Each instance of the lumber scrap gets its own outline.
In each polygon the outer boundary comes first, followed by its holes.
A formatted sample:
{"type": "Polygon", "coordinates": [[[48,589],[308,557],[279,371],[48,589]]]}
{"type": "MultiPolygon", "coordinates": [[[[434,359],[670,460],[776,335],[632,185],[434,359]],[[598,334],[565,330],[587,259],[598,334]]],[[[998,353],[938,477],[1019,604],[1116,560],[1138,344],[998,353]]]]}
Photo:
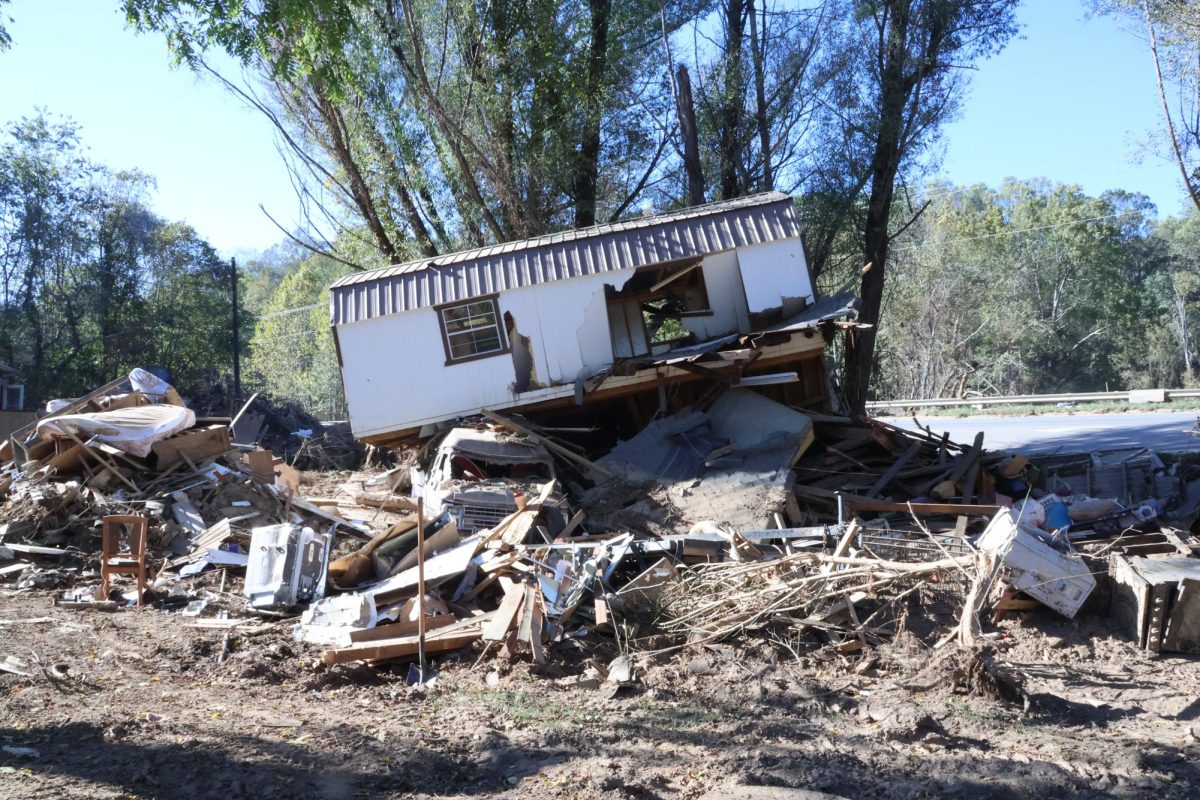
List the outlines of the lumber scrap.
{"type": "Polygon", "coordinates": [[[540,444],[557,455],[599,475],[608,478],[616,477],[613,473],[599,466],[582,456],[536,433],[529,428],[501,415],[486,409],[481,409],[481,415],[524,436],[533,444],[540,444]]]}
{"type": "MultiPolygon", "coordinates": [[[[374,661],[411,658],[417,655],[419,647],[419,635],[411,634],[387,639],[359,642],[344,648],[338,648],[324,651],[321,659],[327,664],[347,663],[354,661],[374,661]]],[[[455,650],[479,640],[485,627],[496,612],[471,617],[426,633],[424,646],[427,653],[455,650]]]]}
{"type": "Polygon", "coordinates": [[[921,442],[913,441],[904,452],[872,486],[866,493],[865,497],[872,498],[878,497],[883,490],[894,480],[902,469],[908,464],[921,448],[921,442]]]}
{"type": "Polygon", "coordinates": [[[526,595],[523,584],[513,583],[506,588],[504,598],[489,624],[484,628],[482,638],[486,641],[503,641],[507,636],[519,614],[526,595]]]}

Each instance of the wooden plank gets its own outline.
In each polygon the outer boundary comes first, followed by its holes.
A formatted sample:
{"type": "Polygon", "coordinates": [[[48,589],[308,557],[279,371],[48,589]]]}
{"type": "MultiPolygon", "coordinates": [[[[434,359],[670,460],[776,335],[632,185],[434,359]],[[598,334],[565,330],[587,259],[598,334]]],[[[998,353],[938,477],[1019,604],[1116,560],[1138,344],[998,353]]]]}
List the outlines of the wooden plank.
{"type": "MultiPolygon", "coordinates": [[[[418,621],[401,622],[379,625],[373,628],[352,630],[349,634],[350,642],[355,643],[368,642],[399,638],[416,634],[419,626],[418,621]]],[[[454,614],[445,613],[426,617],[426,631],[430,632],[438,630],[460,621],[454,614]]]]}
{"type": "Polygon", "coordinates": [[[589,460],[537,434],[524,426],[487,409],[481,409],[481,414],[491,420],[525,436],[531,443],[542,445],[556,454],[566,459],[574,462],[604,477],[616,477],[613,473],[595,464],[589,460]]]}
{"type": "Polygon", "coordinates": [[[942,503],[912,503],[886,502],[846,497],[845,504],[847,511],[858,512],[872,512],[885,513],[889,512],[906,513],[912,512],[918,515],[928,515],[941,514],[955,516],[965,515],[974,516],[993,516],[999,512],[1002,507],[994,505],[942,503]]]}
{"type": "Polygon", "coordinates": [[[911,460],[921,448],[921,444],[914,441],[893,464],[876,482],[866,493],[866,497],[875,498],[896,478],[898,474],[911,460]]]}
{"type": "Polygon", "coordinates": [[[544,630],[544,618],[541,606],[540,597],[535,596],[532,606],[531,622],[528,642],[530,644],[533,662],[540,665],[545,663],[545,657],[542,645],[542,638],[544,630]]]}
{"type": "Polygon", "coordinates": [[[531,531],[543,507],[554,490],[555,482],[551,481],[541,486],[538,496],[519,512],[517,517],[502,531],[499,538],[505,544],[511,546],[523,544],[531,531]]]}
{"type": "MultiPolygon", "coordinates": [[[[852,520],[846,527],[835,548],[832,554],[834,558],[842,557],[846,554],[859,530],[859,525],[858,520],[852,520]]],[[[834,568],[834,564],[831,562],[823,565],[820,570],[821,573],[830,573],[834,568]]]]}
{"type": "Polygon", "coordinates": [[[526,585],[524,589],[524,601],[521,608],[520,620],[517,632],[518,641],[529,641],[531,634],[536,603],[539,589],[532,585],[526,585]]]}
{"type": "Polygon", "coordinates": [[[1177,595],[1167,623],[1167,627],[1161,650],[1173,652],[1194,653],[1200,652],[1200,580],[1188,578],[1180,581],[1177,595]]]}
{"type": "Polygon", "coordinates": [[[223,518],[212,526],[202,531],[191,543],[192,549],[190,553],[171,559],[164,564],[163,569],[170,568],[197,561],[207,556],[209,548],[219,547],[232,533],[230,518],[223,518]]]}
{"type": "Polygon", "coordinates": [[[137,497],[143,496],[141,492],[135,484],[120,471],[115,462],[111,460],[100,451],[91,447],[82,441],[76,434],[69,430],[65,430],[67,436],[111,470],[113,474],[129,487],[137,497]]]}
{"type": "Polygon", "coordinates": [[[524,584],[515,583],[506,588],[504,599],[492,619],[484,629],[482,638],[486,641],[501,641],[507,637],[509,630],[513,627],[513,623],[519,612],[526,596],[524,584]]]}
{"type": "Polygon", "coordinates": [[[353,495],[353,504],[358,506],[376,508],[387,511],[400,511],[407,512],[416,511],[417,507],[416,502],[408,498],[382,493],[359,492],[353,495]]]}
{"type": "Polygon", "coordinates": [[[585,517],[585,512],[582,510],[578,510],[573,515],[567,524],[557,537],[559,539],[564,539],[569,538],[574,531],[579,527],[585,517]]]}
{"type": "MultiPolygon", "coordinates": [[[[322,655],[323,662],[328,665],[357,661],[395,659],[415,657],[418,651],[418,640],[416,636],[412,636],[358,644],[345,648],[324,651],[322,655]]],[[[445,652],[458,649],[479,640],[481,633],[476,631],[460,632],[442,637],[426,637],[424,648],[426,653],[445,652]]]]}
{"type": "Polygon", "coordinates": [[[373,532],[367,527],[348,521],[337,515],[329,513],[317,506],[297,497],[292,497],[290,502],[293,506],[313,515],[333,523],[367,540],[373,538],[373,532]]]}
{"type": "Polygon", "coordinates": [[[1114,581],[1113,614],[1121,626],[1134,640],[1139,648],[1145,649],[1149,602],[1150,583],[1135,571],[1128,559],[1120,554],[1114,554],[1110,557],[1109,572],[1114,581]]]}

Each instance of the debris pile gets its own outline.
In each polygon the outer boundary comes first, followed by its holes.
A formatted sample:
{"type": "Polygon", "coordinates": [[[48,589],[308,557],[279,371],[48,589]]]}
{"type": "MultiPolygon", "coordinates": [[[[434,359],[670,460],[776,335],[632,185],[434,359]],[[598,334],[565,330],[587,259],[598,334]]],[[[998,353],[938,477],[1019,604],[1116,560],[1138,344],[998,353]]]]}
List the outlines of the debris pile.
{"type": "Polygon", "coordinates": [[[105,607],[113,600],[98,593],[106,562],[130,554],[130,541],[119,553],[103,551],[101,529],[105,519],[129,516],[147,521],[145,547],[158,575],[149,593],[170,597],[170,578],[196,574],[210,565],[245,568],[249,563],[253,531],[268,526],[300,526],[308,521],[320,528],[341,528],[349,536],[369,537],[370,530],[299,498],[299,473],[282,459],[254,445],[235,443],[233,434],[250,403],[234,418],[196,417],[173,388],[140,369],[77,400],[52,403],[50,413],[0,444],[0,558],[20,560],[3,568],[2,577],[16,578],[19,587],[63,587],[82,582],[88,585],[70,592],[64,604],[105,607]]]}
{"type": "Polygon", "coordinates": [[[1020,456],[983,451],[983,435],[966,447],[925,430],[913,433],[877,421],[804,414],[741,388],[718,393],[705,404],[659,419],[608,453],[594,458],[552,429],[490,412],[446,432],[390,469],[356,473],[312,495],[313,477],[236,434],[247,408],[232,419],[196,418],[167,386],[138,388],[134,375],[63,406],[6,442],[0,476],[0,559],[0,578],[21,590],[54,589],[73,607],[115,608],[147,601],[220,629],[257,625],[263,617],[289,619],[296,639],[320,650],[324,664],[418,662],[420,681],[432,656],[473,647],[476,653],[546,663],[559,651],[604,641],[621,653],[608,672],[617,684],[635,679],[642,659],[670,650],[759,634],[792,651],[844,656],[882,646],[902,632],[934,647],[975,644],[1004,615],[1046,609],[1073,618],[1101,596],[1114,598],[1114,612],[1148,650],[1196,651],[1200,576],[1190,534],[1163,522],[1196,514],[1200,492],[1189,467],[1142,453],[1037,463],[1020,456]],[[145,521],[149,587],[118,574],[109,593],[108,559],[141,555],[140,539],[118,554],[101,545],[100,528],[119,514],[145,521]],[[210,568],[220,573],[220,590],[200,592],[189,581],[210,568]]]}

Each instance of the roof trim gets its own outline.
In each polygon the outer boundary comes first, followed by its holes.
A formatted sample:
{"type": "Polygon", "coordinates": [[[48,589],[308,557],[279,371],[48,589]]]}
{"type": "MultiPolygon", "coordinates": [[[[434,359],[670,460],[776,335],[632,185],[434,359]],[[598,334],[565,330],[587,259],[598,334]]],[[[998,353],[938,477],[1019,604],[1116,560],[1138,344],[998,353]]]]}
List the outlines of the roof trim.
{"type": "Polygon", "coordinates": [[[344,276],[331,286],[331,324],[335,326],[537,284],[654,264],[800,236],[802,229],[791,197],[778,191],[693,207],[674,212],[546,235],[536,238],[468,250],[344,276]]]}

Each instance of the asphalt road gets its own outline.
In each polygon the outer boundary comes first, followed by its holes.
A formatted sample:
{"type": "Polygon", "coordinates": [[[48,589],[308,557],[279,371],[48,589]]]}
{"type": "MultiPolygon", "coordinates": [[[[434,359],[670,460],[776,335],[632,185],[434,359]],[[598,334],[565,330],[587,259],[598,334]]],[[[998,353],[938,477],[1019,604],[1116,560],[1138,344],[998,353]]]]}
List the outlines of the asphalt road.
{"type": "MultiPolygon", "coordinates": [[[[1051,414],[1028,417],[998,417],[986,416],[962,418],[936,417],[918,417],[923,425],[927,425],[936,433],[948,431],[953,441],[969,445],[980,430],[985,433],[984,444],[985,449],[1017,451],[1025,453],[1080,453],[1136,447],[1145,447],[1161,452],[1200,452],[1200,437],[1191,436],[1184,432],[1195,424],[1198,414],[1194,412],[1168,412],[1093,414],[1051,414]]],[[[885,421],[910,429],[916,429],[911,418],[882,417],[885,421]]]]}

